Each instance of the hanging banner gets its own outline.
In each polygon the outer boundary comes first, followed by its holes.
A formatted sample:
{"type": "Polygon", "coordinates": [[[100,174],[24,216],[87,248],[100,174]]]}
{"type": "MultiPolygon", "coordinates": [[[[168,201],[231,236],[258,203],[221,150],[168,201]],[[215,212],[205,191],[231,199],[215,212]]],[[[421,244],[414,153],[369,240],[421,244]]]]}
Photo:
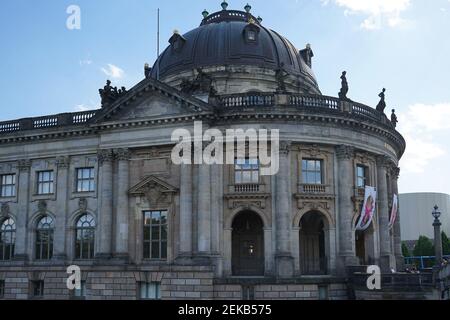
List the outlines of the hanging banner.
{"type": "Polygon", "coordinates": [[[365,198],[360,217],[356,227],[356,230],[361,231],[363,231],[367,229],[370,225],[372,221],[376,208],[376,206],[377,192],[375,187],[366,186],[365,191],[365,198]]]}
{"type": "Polygon", "coordinates": [[[389,224],[389,229],[392,229],[395,223],[397,217],[398,209],[398,197],[395,193],[393,197],[393,202],[391,214],[389,224]]]}

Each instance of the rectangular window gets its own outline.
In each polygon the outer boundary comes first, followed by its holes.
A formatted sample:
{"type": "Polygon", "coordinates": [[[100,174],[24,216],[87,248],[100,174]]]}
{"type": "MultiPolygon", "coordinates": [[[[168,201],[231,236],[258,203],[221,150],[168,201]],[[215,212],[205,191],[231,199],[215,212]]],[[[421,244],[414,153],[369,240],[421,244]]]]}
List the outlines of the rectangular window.
{"type": "Polygon", "coordinates": [[[365,188],[366,184],[367,186],[369,182],[368,175],[368,169],[366,166],[358,165],[357,168],[357,187],[360,188],[365,188]]]}
{"type": "Polygon", "coordinates": [[[14,197],[16,193],[16,175],[14,174],[7,174],[5,175],[1,175],[0,178],[0,196],[3,197],[14,197]]]}
{"type": "Polygon", "coordinates": [[[44,295],[44,281],[32,281],[31,285],[32,295],[33,298],[42,298],[44,295]]]}
{"type": "Polygon", "coordinates": [[[259,159],[235,159],[235,184],[259,184],[259,159]]]}
{"type": "Polygon", "coordinates": [[[145,211],[144,214],[144,259],[167,259],[167,211],[145,211]]]}
{"type": "Polygon", "coordinates": [[[0,298],[3,298],[4,297],[5,287],[5,282],[4,280],[0,280],[0,298]]]}
{"type": "Polygon", "coordinates": [[[53,194],[54,175],[53,171],[42,171],[37,173],[37,192],[39,195],[52,194],[53,194]]]}
{"type": "Polygon", "coordinates": [[[81,285],[80,289],[75,289],[74,292],[74,297],[78,299],[82,299],[86,297],[86,283],[85,281],[81,281],[81,285]]]}
{"type": "Polygon", "coordinates": [[[310,184],[319,185],[323,184],[323,161],[321,160],[309,159],[303,159],[302,162],[302,179],[304,184],[310,184]]]}
{"type": "Polygon", "coordinates": [[[78,169],[77,170],[77,189],[76,187],[77,192],[94,192],[95,190],[95,179],[94,175],[95,169],[93,168],[80,168],[78,169]]]}
{"type": "Polygon", "coordinates": [[[249,31],[251,30],[247,31],[248,39],[250,41],[256,41],[256,32],[254,31],[249,31]]]}
{"type": "Polygon", "coordinates": [[[150,283],[145,282],[141,282],[139,288],[140,286],[140,299],[151,300],[160,300],[161,298],[160,283],[158,282],[148,282],[150,283]]]}

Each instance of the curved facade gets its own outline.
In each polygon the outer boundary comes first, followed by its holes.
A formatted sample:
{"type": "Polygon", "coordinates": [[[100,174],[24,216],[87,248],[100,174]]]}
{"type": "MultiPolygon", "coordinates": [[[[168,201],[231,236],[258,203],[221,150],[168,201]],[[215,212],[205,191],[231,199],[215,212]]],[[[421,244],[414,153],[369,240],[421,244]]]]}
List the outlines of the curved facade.
{"type": "Polygon", "coordinates": [[[0,262],[0,279],[4,284],[4,298],[27,298],[41,291],[15,287],[18,279],[38,289],[43,285],[45,298],[67,298],[73,295],[58,278],[67,278],[65,267],[75,264],[81,266],[84,292],[77,292],[88,299],[121,298],[147,298],[148,292],[164,299],[193,298],[246,299],[347,299],[346,273],[349,267],[379,263],[383,269],[402,268],[399,218],[391,231],[388,226],[392,195],[397,192],[398,162],[405,150],[405,141],[385,115],[367,106],[350,101],[321,95],[311,69],[312,49],[299,52],[284,38],[266,28],[249,13],[224,10],[204,17],[201,27],[184,35],[174,34],[169,47],[145,79],[126,93],[105,100],[102,109],[86,112],[16,120],[0,123],[1,224],[8,219],[14,220],[14,247],[3,245],[11,253],[0,262]],[[280,170],[276,176],[261,176],[258,159],[247,158],[232,165],[176,165],[170,160],[174,144],[170,137],[175,129],[184,128],[193,133],[195,121],[201,121],[205,129],[263,129],[280,131],[280,170]],[[378,189],[378,211],[370,228],[364,233],[356,232],[355,226],[364,198],[361,179],[378,189]],[[245,46],[246,37],[253,39],[257,38],[255,54],[251,58],[245,46]],[[225,50],[208,60],[207,54],[225,50]],[[243,54],[230,63],[234,53],[243,54]]]}

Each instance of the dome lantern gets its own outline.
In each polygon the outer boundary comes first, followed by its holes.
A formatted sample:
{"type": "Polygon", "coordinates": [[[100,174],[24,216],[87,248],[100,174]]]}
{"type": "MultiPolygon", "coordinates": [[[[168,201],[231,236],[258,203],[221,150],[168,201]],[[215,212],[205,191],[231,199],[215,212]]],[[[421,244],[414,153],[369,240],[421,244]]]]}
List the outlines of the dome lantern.
{"type": "Polygon", "coordinates": [[[221,5],[223,10],[227,10],[228,6],[228,3],[225,1],[223,1],[221,5]]]}
{"type": "Polygon", "coordinates": [[[252,8],[248,3],[247,4],[244,8],[244,9],[247,13],[251,13],[250,12],[252,8]]]}
{"type": "Polygon", "coordinates": [[[202,12],[203,17],[206,19],[208,17],[209,13],[206,9],[202,12]]]}

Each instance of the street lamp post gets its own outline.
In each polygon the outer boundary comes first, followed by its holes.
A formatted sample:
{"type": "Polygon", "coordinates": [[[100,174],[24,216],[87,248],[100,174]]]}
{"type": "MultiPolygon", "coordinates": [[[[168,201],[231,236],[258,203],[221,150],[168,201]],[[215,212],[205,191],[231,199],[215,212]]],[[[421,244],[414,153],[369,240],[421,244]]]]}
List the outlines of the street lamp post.
{"type": "Polygon", "coordinates": [[[436,259],[435,262],[436,266],[440,266],[441,262],[442,262],[443,252],[442,246],[441,229],[441,223],[439,219],[442,213],[438,211],[439,207],[436,205],[432,214],[434,218],[433,226],[434,228],[434,237],[435,255],[436,259]]]}

